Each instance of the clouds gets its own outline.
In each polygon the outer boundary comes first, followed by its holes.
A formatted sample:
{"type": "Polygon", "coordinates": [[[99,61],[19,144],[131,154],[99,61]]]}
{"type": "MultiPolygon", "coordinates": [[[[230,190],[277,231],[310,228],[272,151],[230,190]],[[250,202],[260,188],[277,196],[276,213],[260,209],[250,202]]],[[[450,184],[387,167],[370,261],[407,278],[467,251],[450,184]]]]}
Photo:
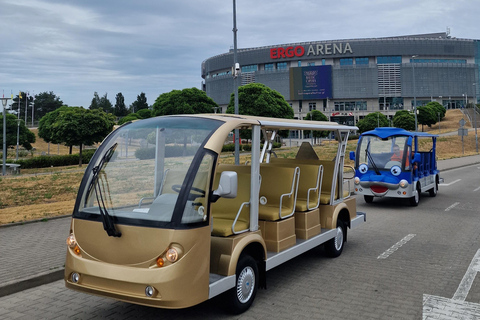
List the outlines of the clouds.
{"type": "MultiPolygon", "coordinates": [[[[126,104],[131,104],[141,92],[145,92],[150,105],[163,92],[190,87],[199,87],[202,80],[200,74],[201,62],[209,57],[226,52],[233,46],[232,1],[218,0],[190,1],[185,0],[169,1],[145,0],[140,2],[125,0],[114,1],[110,0],[3,0],[0,6],[0,86],[6,93],[22,91],[36,92],[53,91],[68,105],[80,105],[88,107],[95,91],[102,95],[106,93],[113,104],[116,93],[123,92],[126,104]]],[[[267,1],[237,0],[238,48],[308,41],[391,36],[445,31],[447,26],[451,27],[453,36],[464,38],[479,38],[476,29],[471,27],[480,11],[476,1],[399,0],[358,2],[350,0],[330,2],[311,0],[285,0],[267,1]]]]}

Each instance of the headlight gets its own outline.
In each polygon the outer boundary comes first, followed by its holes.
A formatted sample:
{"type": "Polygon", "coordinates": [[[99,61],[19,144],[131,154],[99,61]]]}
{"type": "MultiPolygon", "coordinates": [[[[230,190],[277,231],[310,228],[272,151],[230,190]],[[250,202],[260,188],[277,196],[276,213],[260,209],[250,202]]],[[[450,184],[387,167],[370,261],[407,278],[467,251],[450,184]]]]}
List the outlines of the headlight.
{"type": "Polygon", "coordinates": [[[357,186],[360,182],[360,178],[359,177],[355,177],[354,180],[354,182],[357,186]]]}
{"type": "Polygon", "coordinates": [[[408,182],[406,180],[402,179],[399,183],[400,187],[405,188],[408,186],[408,182]]]}
{"type": "Polygon", "coordinates": [[[74,235],[72,234],[71,234],[67,237],[66,241],[67,245],[71,248],[73,249],[76,245],[76,240],[74,235]]]}
{"type": "Polygon", "coordinates": [[[166,255],[165,255],[167,260],[172,263],[177,261],[179,256],[178,252],[175,248],[171,248],[167,250],[166,255]]]}

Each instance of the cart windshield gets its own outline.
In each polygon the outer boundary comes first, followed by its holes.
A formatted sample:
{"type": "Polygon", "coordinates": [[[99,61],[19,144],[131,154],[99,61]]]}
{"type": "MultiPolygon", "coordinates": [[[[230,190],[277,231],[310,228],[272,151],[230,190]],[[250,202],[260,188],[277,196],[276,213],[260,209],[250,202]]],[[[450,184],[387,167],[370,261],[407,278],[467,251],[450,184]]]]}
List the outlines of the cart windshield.
{"type": "Polygon", "coordinates": [[[376,170],[391,170],[392,166],[397,166],[404,170],[410,170],[411,154],[411,147],[407,145],[408,137],[406,136],[393,136],[383,139],[374,135],[366,135],[361,137],[361,140],[358,146],[356,161],[356,166],[358,169],[360,165],[365,164],[367,165],[369,169],[376,170]]]}
{"type": "Polygon", "coordinates": [[[81,186],[81,192],[73,215],[81,218],[103,221],[125,224],[164,227],[175,227],[207,223],[206,197],[210,187],[212,166],[216,160],[216,154],[202,148],[211,135],[223,122],[216,120],[191,117],[162,117],[138,121],[121,127],[111,134],[96,153],[89,166],[81,186]]]}

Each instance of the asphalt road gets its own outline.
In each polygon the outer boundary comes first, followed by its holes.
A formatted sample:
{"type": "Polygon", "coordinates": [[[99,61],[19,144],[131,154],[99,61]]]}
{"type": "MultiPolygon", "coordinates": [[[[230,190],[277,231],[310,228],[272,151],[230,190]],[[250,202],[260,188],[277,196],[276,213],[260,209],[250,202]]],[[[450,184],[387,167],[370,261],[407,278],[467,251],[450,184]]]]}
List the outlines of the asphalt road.
{"type": "Polygon", "coordinates": [[[62,280],[0,298],[0,319],[163,319],[379,319],[480,319],[480,277],[475,277],[480,268],[480,220],[480,164],[447,171],[441,175],[446,181],[440,186],[437,197],[429,197],[428,193],[422,194],[419,207],[410,207],[407,203],[389,199],[375,199],[372,204],[366,204],[361,197],[357,197],[357,209],[367,213],[367,223],[348,233],[348,241],[342,255],[335,259],[327,258],[322,247],[316,248],[291,261],[268,272],[267,277],[268,290],[260,290],[252,307],[241,316],[231,316],[223,309],[221,296],[191,308],[182,310],[167,310],[145,307],[71,291],[65,288],[62,280]]]}

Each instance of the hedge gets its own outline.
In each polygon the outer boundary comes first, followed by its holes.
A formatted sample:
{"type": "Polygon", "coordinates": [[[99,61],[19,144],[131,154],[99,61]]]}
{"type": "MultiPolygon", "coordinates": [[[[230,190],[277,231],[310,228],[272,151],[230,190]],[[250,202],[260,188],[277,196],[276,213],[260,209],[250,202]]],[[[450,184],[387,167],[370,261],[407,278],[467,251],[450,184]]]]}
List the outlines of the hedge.
{"type": "MultiPolygon", "coordinates": [[[[235,148],[235,144],[231,143],[232,144],[225,144],[222,148],[222,152],[234,152],[235,148]]],[[[240,151],[251,151],[251,144],[240,144],[239,147],[240,151]]],[[[273,144],[273,148],[279,148],[281,147],[281,143],[277,142],[274,142],[273,144]]],[[[261,149],[263,146],[263,144],[261,144],[261,149]]]]}
{"type": "MultiPolygon", "coordinates": [[[[50,156],[46,155],[27,159],[22,159],[15,161],[10,161],[13,163],[20,164],[22,169],[38,168],[53,167],[75,165],[79,165],[79,154],[73,154],[71,155],[54,155],[50,156]]],[[[82,151],[82,163],[87,165],[94,153],[96,149],[88,149],[82,151]]]]}

